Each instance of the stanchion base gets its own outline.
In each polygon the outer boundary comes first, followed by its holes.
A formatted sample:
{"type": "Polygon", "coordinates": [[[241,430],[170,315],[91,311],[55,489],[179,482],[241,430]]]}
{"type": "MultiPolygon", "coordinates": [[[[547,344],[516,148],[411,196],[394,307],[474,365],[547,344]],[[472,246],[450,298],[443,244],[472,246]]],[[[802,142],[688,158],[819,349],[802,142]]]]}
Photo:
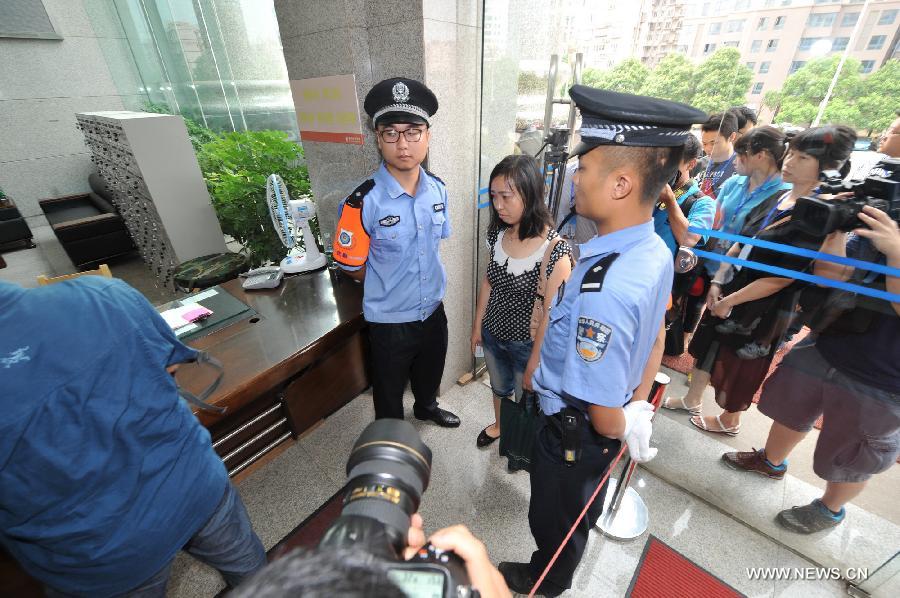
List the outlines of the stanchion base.
{"type": "Polygon", "coordinates": [[[611,538],[622,540],[628,540],[636,538],[641,535],[647,530],[649,521],[648,511],[644,502],[635,489],[631,487],[627,488],[618,509],[614,513],[610,513],[610,503],[615,492],[618,480],[611,478],[608,483],[608,488],[605,496],[603,513],[596,526],[602,533],[611,538]]]}

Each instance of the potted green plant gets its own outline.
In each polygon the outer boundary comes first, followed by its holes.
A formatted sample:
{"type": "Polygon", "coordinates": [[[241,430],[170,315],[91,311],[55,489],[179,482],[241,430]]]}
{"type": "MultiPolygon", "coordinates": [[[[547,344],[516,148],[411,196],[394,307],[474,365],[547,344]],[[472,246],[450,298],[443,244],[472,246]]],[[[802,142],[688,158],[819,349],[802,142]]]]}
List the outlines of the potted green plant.
{"type": "MultiPolygon", "coordinates": [[[[303,151],[300,145],[290,141],[283,131],[244,131],[223,134],[202,145],[198,158],[212,201],[223,231],[242,245],[253,267],[269,261],[279,262],[287,252],[273,227],[266,198],[266,182],[269,175],[278,173],[285,182],[292,199],[311,193],[307,166],[302,163],[303,151]]],[[[317,220],[313,219],[311,225],[314,235],[318,234],[317,220]]]]}

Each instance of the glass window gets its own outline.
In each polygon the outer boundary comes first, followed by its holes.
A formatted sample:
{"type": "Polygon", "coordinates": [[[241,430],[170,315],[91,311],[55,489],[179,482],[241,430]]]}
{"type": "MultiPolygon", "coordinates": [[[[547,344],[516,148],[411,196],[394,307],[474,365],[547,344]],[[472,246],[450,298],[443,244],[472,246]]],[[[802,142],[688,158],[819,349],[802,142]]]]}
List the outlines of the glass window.
{"type": "Polygon", "coordinates": [[[729,20],[726,24],[726,31],[729,33],[741,32],[743,30],[744,20],[729,20]]]}
{"type": "Polygon", "coordinates": [[[843,15],[840,25],[842,27],[851,27],[855,25],[859,18],[860,14],[859,12],[854,12],[850,13],[847,13],[843,15]]]}
{"type": "Polygon", "coordinates": [[[778,41],[777,39],[773,39],[768,41],[766,49],[766,52],[773,52],[777,49],[778,45],[778,41]]]}
{"type": "Polygon", "coordinates": [[[784,16],[778,16],[775,20],[774,25],[774,29],[782,29],[785,25],[786,21],[786,17],[784,16]]]}
{"type": "Polygon", "coordinates": [[[882,48],[884,44],[886,39],[886,35],[877,35],[871,37],[866,50],[878,50],[882,48]]]}
{"type": "Polygon", "coordinates": [[[882,10],[881,15],[877,25],[890,25],[894,23],[896,19],[898,13],[898,9],[882,10]]]}
{"type": "Polygon", "coordinates": [[[760,63],[759,73],[762,74],[766,74],[768,73],[770,68],[771,62],[767,61],[760,63]]]}
{"type": "Polygon", "coordinates": [[[751,70],[751,71],[755,70],[756,64],[756,62],[746,62],[745,64],[747,68],[751,70]]]}
{"type": "Polygon", "coordinates": [[[762,40],[753,40],[751,46],[751,52],[758,52],[761,48],[762,40]]]}
{"type": "Polygon", "coordinates": [[[716,48],[716,44],[714,43],[708,43],[704,45],[704,51],[703,49],[704,54],[712,53],[716,48]]]}
{"type": "Polygon", "coordinates": [[[841,51],[845,50],[849,42],[849,37],[838,37],[834,39],[832,46],[832,51],[841,51]]]}
{"type": "Polygon", "coordinates": [[[805,65],[805,61],[793,61],[790,66],[788,75],[789,74],[793,74],[794,73],[805,65]]]}
{"type": "Polygon", "coordinates": [[[767,17],[761,17],[758,22],[757,27],[757,31],[761,31],[766,29],[767,25],[767,17]]]}
{"type": "Polygon", "coordinates": [[[833,25],[838,13],[819,13],[815,14],[810,14],[808,18],[807,25],[811,27],[829,27],[833,25]]]}
{"type": "Polygon", "coordinates": [[[719,34],[721,30],[721,22],[718,22],[710,24],[709,33],[715,35],[715,34],[719,34]]]}
{"type": "Polygon", "coordinates": [[[809,51],[812,47],[820,38],[811,37],[801,38],[798,47],[798,51],[809,51]]]}
{"type": "Polygon", "coordinates": [[[722,43],[723,47],[739,47],[739,42],[737,41],[727,41],[722,43]]]}
{"type": "Polygon", "coordinates": [[[875,61],[871,60],[865,60],[861,61],[860,72],[864,74],[871,73],[874,68],[875,61]]]}
{"type": "Polygon", "coordinates": [[[764,84],[763,82],[756,82],[751,92],[754,95],[759,95],[762,91],[764,84]]]}

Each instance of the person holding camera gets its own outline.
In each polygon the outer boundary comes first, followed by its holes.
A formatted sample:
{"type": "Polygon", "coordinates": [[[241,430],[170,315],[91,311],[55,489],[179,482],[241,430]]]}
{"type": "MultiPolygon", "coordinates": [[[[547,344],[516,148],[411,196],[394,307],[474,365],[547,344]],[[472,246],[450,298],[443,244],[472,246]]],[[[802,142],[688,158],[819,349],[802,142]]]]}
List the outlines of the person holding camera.
{"type": "Polygon", "coordinates": [[[477,447],[487,447],[500,436],[500,412],[502,399],[515,395],[517,401],[522,400],[523,380],[528,380],[536,369],[544,326],[543,310],[549,307],[561,283],[567,279],[571,269],[571,251],[568,244],[550,226],[551,218],[543,199],[544,184],[537,161],[530,156],[512,155],[505,158],[492,169],[489,181],[491,213],[487,234],[489,262],[479,291],[471,339],[472,351],[477,354],[477,347],[482,345],[493,392],[495,422],[481,431],[477,438],[477,447]]]}
{"type": "Polygon", "coordinates": [[[449,200],[444,182],[420,166],[427,157],[430,139],[430,120],[439,107],[434,93],[419,81],[403,78],[392,78],[377,83],[366,96],[363,106],[372,120],[383,161],[379,169],[340,204],[333,257],[344,273],[364,284],[363,308],[371,345],[371,372],[375,417],[404,419],[403,394],[408,381],[415,399],[412,413],[416,419],[431,421],[443,427],[459,427],[460,421],[456,415],[439,407],[436,399],[444,367],[448,343],[447,321],[442,301],[446,288],[446,274],[439,255],[440,240],[450,237],[449,200]]]}
{"type": "MultiPolygon", "coordinates": [[[[775,521],[792,532],[808,534],[832,528],[844,521],[846,504],[861,493],[870,477],[892,467],[900,454],[900,304],[860,296],[854,297],[842,291],[833,291],[835,303],[844,305],[844,311],[811,342],[802,343],[791,350],[764,386],[758,410],[773,420],[764,448],[757,451],[724,453],[721,459],[732,468],[776,479],[783,478],[788,468],[787,458],[821,416],[823,422],[814,453],[814,472],[828,483],[823,495],[806,505],[792,507],[778,513],[775,521]]],[[[849,234],[839,231],[830,234],[822,248],[824,253],[884,264],[895,269],[900,268],[900,231],[896,222],[884,212],[867,205],[858,215],[861,227],[849,234]]],[[[884,289],[896,295],[900,294],[900,277],[879,275],[826,261],[815,261],[815,275],[839,281],[851,280],[884,289]]]]}
{"type": "MultiPolygon", "coordinates": [[[[675,257],[680,247],[692,248],[698,245],[704,246],[708,241],[708,237],[689,232],[689,227],[711,229],[715,218],[716,206],[715,200],[703,194],[690,174],[702,151],[700,141],[692,134],[686,140],[680,165],[672,181],[664,187],[653,213],[654,228],[675,257]]],[[[665,353],[669,355],[681,355],[684,351],[685,339],[697,324],[703,304],[702,282],[697,286],[699,267],[687,272],[675,275],[672,292],[672,307],[667,311],[665,353]]]]}
{"type": "MultiPolygon", "coordinates": [[[[733,234],[741,234],[746,225],[750,227],[750,236],[760,231],[760,225],[774,205],[790,187],[781,178],[781,167],[785,151],[784,137],[776,128],[765,126],[752,129],[737,142],[737,176],[732,177],[723,185],[718,198],[718,209],[714,229],[733,234]]],[[[694,415],[699,415],[703,392],[708,384],[719,344],[711,331],[701,334],[704,324],[718,325],[718,320],[711,320],[709,311],[701,321],[689,347],[689,351],[697,360],[690,377],[690,386],[685,397],[667,397],[662,404],[663,408],[686,411],[694,415]]],[[[720,291],[712,289],[714,280],[720,283],[725,281],[715,278],[720,268],[720,262],[713,260],[704,260],[699,267],[699,275],[704,284],[701,292],[707,299],[707,308],[712,309],[711,294],[718,300],[720,291]]],[[[733,244],[724,239],[716,239],[708,249],[714,253],[725,254],[733,244]]],[[[707,426],[711,431],[732,426],[717,426],[714,424],[707,426]]]]}
{"type": "Polygon", "coordinates": [[[536,592],[554,597],[569,588],[587,543],[588,533],[603,511],[605,483],[583,519],[578,518],[625,440],[635,461],[647,461],[656,454],[649,444],[653,406],[646,401],[662,356],[663,318],[672,285],[673,255],[653,229],[652,211],[663,187],[676,171],[691,125],[707,118],[703,112],[679,103],[574,85],[569,93],[582,115],[581,144],[572,151],[580,160],[574,180],[576,212],[596,223],[599,234],[581,247],[579,262],[550,309],[538,368],[531,382],[539,398],[542,415],[538,420],[531,473],[529,523],[537,547],[529,562],[502,562],[498,567],[512,591],[528,594],[571,529],[572,533],[536,592]]]}
{"type": "Polygon", "coordinates": [[[47,596],[163,596],[175,556],[181,549],[219,571],[232,588],[264,566],[267,556],[223,463],[211,445],[209,434],[179,395],[179,388],[167,369],[199,358],[198,352],[182,344],[151,304],[136,290],[117,279],[89,276],[28,290],[0,280],[0,451],[0,543],[30,575],[44,583],[47,596]]]}

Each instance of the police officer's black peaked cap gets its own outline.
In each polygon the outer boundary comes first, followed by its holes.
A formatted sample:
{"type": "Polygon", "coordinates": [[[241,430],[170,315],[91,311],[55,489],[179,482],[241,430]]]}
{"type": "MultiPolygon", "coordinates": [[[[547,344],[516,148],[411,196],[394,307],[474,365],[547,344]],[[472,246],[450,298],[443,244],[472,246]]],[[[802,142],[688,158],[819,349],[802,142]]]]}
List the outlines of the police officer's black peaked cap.
{"type": "Polygon", "coordinates": [[[373,86],[366,96],[364,103],[365,112],[373,119],[373,125],[397,123],[421,123],[430,124],[430,117],[438,111],[438,101],[433,92],[421,82],[406,78],[391,78],[382,81],[373,86]]]}
{"type": "Polygon", "coordinates": [[[575,84],[570,90],[570,97],[581,112],[582,122],[580,131],[581,143],[573,150],[572,155],[581,155],[600,145],[643,147],[673,147],[683,145],[688,136],[692,125],[705,122],[708,118],[706,113],[688,105],[672,101],[636,95],[614,92],[575,84]]]}

